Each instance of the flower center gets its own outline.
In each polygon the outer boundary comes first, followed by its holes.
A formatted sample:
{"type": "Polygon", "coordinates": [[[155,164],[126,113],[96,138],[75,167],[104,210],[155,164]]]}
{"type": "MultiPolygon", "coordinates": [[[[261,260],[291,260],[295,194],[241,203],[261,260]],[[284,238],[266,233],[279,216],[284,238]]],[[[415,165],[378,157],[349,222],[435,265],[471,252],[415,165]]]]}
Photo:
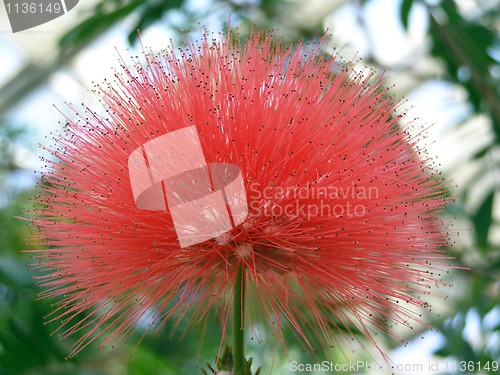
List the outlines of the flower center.
{"type": "Polygon", "coordinates": [[[250,243],[246,242],[245,243],[238,245],[234,250],[237,255],[241,258],[244,259],[250,256],[253,250],[253,246],[250,243]]]}

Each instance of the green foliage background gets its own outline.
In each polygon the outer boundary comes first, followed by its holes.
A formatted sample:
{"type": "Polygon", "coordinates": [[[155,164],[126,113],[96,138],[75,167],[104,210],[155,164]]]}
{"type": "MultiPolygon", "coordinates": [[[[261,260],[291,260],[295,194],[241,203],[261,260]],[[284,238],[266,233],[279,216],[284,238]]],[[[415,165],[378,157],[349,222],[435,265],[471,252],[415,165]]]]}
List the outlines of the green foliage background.
{"type": "MultiPolygon", "coordinates": [[[[448,277],[461,291],[447,301],[449,307],[447,315],[425,317],[444,337],[443,345],[435,354],[443,358],[477,362],[500,361],[500,251],[492,242],[492,232],[498,224],[494,209],[498,194],[497,180],[487,185],[483,182],[498,173],[500,162],[498,155],[500,140],[500,3],[496,1],[481,1],[482,11],[473,15],[462,14],[454,1],[400,0],[400,23],[408,29],[412,9],[417,3],[425,7],[428,19],[429,57],[440,62],[445,68],[446,75],[440,78],[465,89],[471,110],[470,117],[480,114],[487,118],[494,138],[467,161],[476,166],[475,173],[453,191],[458,197],[447,213],[457,219],[456,230],[468,233],[473,239],[465,245],[460,241],[448,250],[458,266],[469,267],[471,271],[455,271],[448,277]],[[479,344],[472,344],[463,333],[467,316],[472,313],[479,318],[479,344]],[[482,186],[479,200],[470,198],[482,186]]],[[[183,339],[172,337],[168,326],[156,337],[148,337],[134,350],[136,340],[132,339],[118,348],[99,350],[91,345],[75,358],[66,360],[68,341],[60,341],[53,325],[44,325],[51,308],[48,301],[35,302],[37,291],[32,272],[25,269],[30,257],[20,251],[25,248],[29,229],[22,220],[17,219],[30,204],[28,198],[32,193],[31,188],[21,188],[14,183],[21,166],[13,157],[13,149],[23,142],[22,126],[4,122],[0,123],[0,241],[0,375],[73,374],[85,375],[188,374],[201,373],[199,369],[207,361],[212,362],[219,346],[220,328],[211,324],[204,336],[204,346],[199,350],[200,332],[192,331],[183,339]]],[[[183,15],[178,25],[168,25],[174,29],[198,30],[212,14],[231,16],[233,27],[238,27],[243,34],[253,25],[286,31],[283,35],[291,41],[301,38],[311,38],[323,35],[322,20],[297,26],[287,20],[286,11],[294,2],[279,0],[239,1],[213,0],[214,13],[198,12],[187,7],[184,0],[157,1],[149,0],[109,0],[99,2],[85,14],[80,24],[69,30],[60,40],[59,65],[51,66],[29,85],[14,90],[11,96],[12,103],[4,102],[2,109],[20,100],[94,40],[130,15],[135,13],[137,22],[129,28],[128,41],[137,44],[137,30],[161,23],[169,12],[176,11],[183,15]]],[[[249,343],[248,348],[263,367],[265,374],[269,372],[268,353],[256,344],[249,343]]],[[[290,351],[299,362],[304,353],[292,345],[290,351]]],[[[289,373],[281,369],[277,358],[274,373],[289,373]]],[[[384,67],[375,57],[371,56],[368,62],[384,67]]],[[[357,2],[361,10],[371,0],[357,2]]],[[[313,360],[304,356],[304,362],[313,360]]],[[[416,338],[423,332],[415,332],[416,338]]]]}

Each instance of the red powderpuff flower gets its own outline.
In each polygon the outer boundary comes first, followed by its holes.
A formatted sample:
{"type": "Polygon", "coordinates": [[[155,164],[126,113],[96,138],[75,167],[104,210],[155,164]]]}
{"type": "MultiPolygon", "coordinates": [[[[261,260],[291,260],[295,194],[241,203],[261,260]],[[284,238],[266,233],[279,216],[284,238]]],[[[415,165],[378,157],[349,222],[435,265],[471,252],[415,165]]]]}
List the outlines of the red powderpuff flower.
{"type": "MultiPolygon", "coordinates": [[[[441,283],[439,272],[447,267],[441,248],[446,240],[438,217],[446,201],[442,180],[437,177],[428,158],[399,116],[396,103],[387,96],[387,90],[372,70],[357,74],[351,65],[323,53],[324,42],[283,47],[270,35],[255,32],[245,43],[235,43],[230,33],[216,40],[205,34],[200,43],[189,41],[184,49],[165,51],[157,55],[145,53],[146,64],[138,62],[116,74],[114,82],[94,86],[105,110],[104,116],[87,107],[78,113],[78,121],[68,120],[63,134],[57,137],[40,184],[33,224],[38,228],[34,236],[48,246],[46,250],[36,250],[45,297],[58,299],[53,319],[62,321],[62,337],[83,330],[84,335],[73,348],[72,355],[101,335],[103,345],[122,340],[142,320],[155,332],[169,319],[186,319],[195,326],[211,311],[218,311],[225,331],[239,268],[244,272],[246,316],[253,334],[263,327],[284,341],[284,327],[296,333],[307,346],[336,346],[360,332],[374,344],[377,330],[392,334],[391,322],[410,327],[414,323],[425,324],[418,313],[431,286],[441,283]],[[231,199],[241,207],[239,219],[232,218],[231,227],[212,232],[195,224],[188,201],[219,191],[230,182],[208,179],[210,190],[184,200],[174,190],[196,181],[216,165],[227,175],[241,176],[222,202],[232,212],[231,199]],[[177,184],[173,173],[154,170],[155,158],[188,176],[177,184]],[[202,168],[190,176],[188,167],[195,158],[202,168]],[[175,223],[184,214],[174,211],[181,206],[187,216],[183,227],[175,223]],[[171,134],[189,134],[193,142],[171,138],[171,134]],[[208,238],[195,238],[196,233],[209,233],[208,238]],[[147,195],[140,194],[153,186],[147,195]]],[[[213,223],[222,220],[205,213],[193,213],[213,223]]]]}

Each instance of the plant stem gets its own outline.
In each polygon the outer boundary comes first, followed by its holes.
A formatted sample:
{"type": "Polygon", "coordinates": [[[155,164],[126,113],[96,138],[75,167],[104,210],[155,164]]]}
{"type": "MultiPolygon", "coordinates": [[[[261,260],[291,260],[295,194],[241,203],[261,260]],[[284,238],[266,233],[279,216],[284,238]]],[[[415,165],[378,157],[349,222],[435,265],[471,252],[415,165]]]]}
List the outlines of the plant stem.
{"type": "Polygon", "coordinates": [[[244,352],[244,312],[245,298],[244,294],[245,286],[245,279],[244,279],[242,266],[239,266],[236,278],[233,300],[233,358],[234,362],[233,375],[248,375],[245,371],[245,361],[246,363],[244,352]]]}

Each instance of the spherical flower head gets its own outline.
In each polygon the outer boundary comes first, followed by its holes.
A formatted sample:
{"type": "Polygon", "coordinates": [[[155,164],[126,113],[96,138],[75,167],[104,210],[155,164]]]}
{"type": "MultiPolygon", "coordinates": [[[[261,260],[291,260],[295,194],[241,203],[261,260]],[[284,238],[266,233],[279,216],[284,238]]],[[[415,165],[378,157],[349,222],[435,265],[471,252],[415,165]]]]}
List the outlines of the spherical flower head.
{"type": "Polygon", "coordinates": [[[326,42],[282,46],[271,34],[254,32],[245,42],[237,42],[231,32],[214,38],[206,33],[199,43],[188,39],[185,48],[166,50],[156,55],[145,51],[144,61],[122,66],[112,81],[94,87],[104,109],[76,109],[78,121],[68,119],[63,135],[56,137],[40,183],[32,222],[38,229],[34,234],[48,249],[35,251],[41,270],[42,297],[59,298],[53,319],[61,321],[63,337],[83,329],[84,335],[73,348],[72,355],[101,335],[103,345],[122,340],[142,320],[155,332],[168,320],[187,319],[194,327],[212,311],[219,312],[224,334],[239,268],[243,268],[247,320],[252,334],[272,331],[278,340],[284,340],[284,330],[292,330],[308,348],[335,347],[359,333],[376,345],[376,331],[392,333],[391,322],[407,326],[421,322],[418,310],[427,306],[425,296],[433,285],[440,283],[440,270],[447,267],[441,247],[446,243],[439,216],[446,201],[442,180],[435,174],[425,152],[398,113],[398,105],[389,97],[383,80],[370,71],[355,72],[353,65],[323,52],[326,42]]]}

